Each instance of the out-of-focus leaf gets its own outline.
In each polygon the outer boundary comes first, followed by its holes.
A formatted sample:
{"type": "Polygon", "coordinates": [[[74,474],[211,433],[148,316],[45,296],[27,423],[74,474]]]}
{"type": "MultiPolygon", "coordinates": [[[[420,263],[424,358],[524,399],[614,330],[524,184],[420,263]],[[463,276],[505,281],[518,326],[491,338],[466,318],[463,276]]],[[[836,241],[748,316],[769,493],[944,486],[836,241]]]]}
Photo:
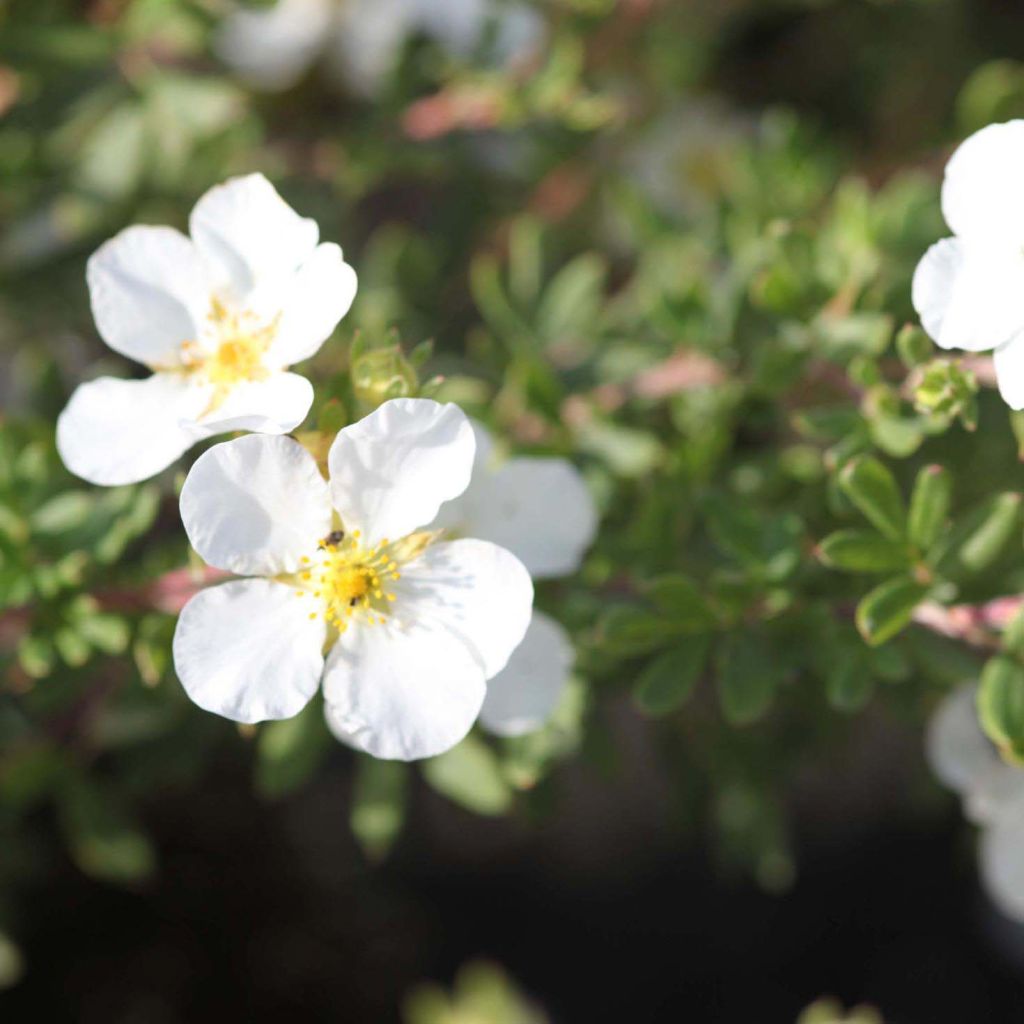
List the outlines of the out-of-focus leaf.
{"type": "Polygon", "coordinates": [[[375,861],[384,858],[390,850],[404,823],[406,810],[408,769],[402,762],[384,761],[368,757],[359,757],[350,813],[350,822],[353,833],[367,857],[375,861]]]}
{"type": "Polygon", "coordinates": [[[640,675],[633,688],[633,700],[642,712],[652,717],[664,716],[678,709],[688,698],[706,663],[710,641],[708,636],[695,635],[686,638],[679,646],[655,658],[640,675]]]}
{"type": "Polygon", "coordinates": [[[731,725],[745,725],[754,722],[764,714],[773,702],[780,680],[778,661],[767,648],[762,638],[752,634],[738,634],[729,638],[720,650],[717,667],[717,678],[719,701],[725,718],[731,725]]]}
{"type": "Polygon", "coordinates": [[[497,759],[487,744],[471,734],[450,751],[422,762],[422,774],[431,787],[465,809],[484,815],[502,815],[511,807],[513,796],[512,790],[502,775],[497,759]]]}

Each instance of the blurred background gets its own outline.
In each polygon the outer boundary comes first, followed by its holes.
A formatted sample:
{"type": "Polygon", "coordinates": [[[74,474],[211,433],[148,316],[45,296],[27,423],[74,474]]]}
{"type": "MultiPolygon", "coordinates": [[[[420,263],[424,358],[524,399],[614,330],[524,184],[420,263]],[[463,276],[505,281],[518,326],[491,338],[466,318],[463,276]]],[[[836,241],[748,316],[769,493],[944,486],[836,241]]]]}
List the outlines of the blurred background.
{"type": "MultiPolygon", "coordinates": [[[[845,1021],[835,1006],[872,1005],[850,1021],[928,1024],[1018,1020],[1024,1010],[1024,932],[987,902],[976,879],[973,832],[925,765],[923,726],[941,691],[979,671],[974,652],[919,627],[866,655],[815,615],[860,593],[804,558],[832,515],[828,452],[854,428],[800,421],[809,393],[849,402],[865,443],[894,458],[958,464],[965,499],[1019,466],[1004,409],[983,389],[940,430],[902,407],[857,400],[897,326],[913,317],[908,288],[916,258],[944,231],[937,201],[940,171],[953,143],[989,121],[1024,115],[1024,8],[1010,0],[384,0],[0,0],[0,1018],[113,1024],[282,1019],[420,1024],[635,1021],[845,1021]],[[318,709],[280,726],[241,730],[188,704],[167,661],[180,589],[194,588],[174,495],[182,474],[103,492],[68,476],[53,449],[53,420],[82,378],[132,370],[101,343],[89,314],[84,262],[99,243],[132,222],[183,225],[197,197],[227,176],[262,170],[360,273],[356,306],[310,365],[319,396],[357,415],[388,393],[415,393],[425,380],[487,422],[512,449],[570,457],[583,471],[602,512],[602,533],[577,576],[540,587],[537,600],[573,632],[578,664],[567,697],[545,731],[514,741],[472,737],[451,757],[411,769],[361,760],[327,736],[318,709]],[[608,622],[607,609],[668,568],[708,578],[744,607],[777,608],[761,659],[737,629],[721,637],[720,676],[744,658],[756,690],[726,698],[722,718],[711,682],[664,702],[637,686],[657,645],[638,620],[608,622]],[[800,331],[826,308],[833,319],[810,343],[800,331]],[[772,529],[743,547],[750,514],[772,529]]],[[[978,600],[1024,584],[1019,551],[974,585],[978,600]]]]}

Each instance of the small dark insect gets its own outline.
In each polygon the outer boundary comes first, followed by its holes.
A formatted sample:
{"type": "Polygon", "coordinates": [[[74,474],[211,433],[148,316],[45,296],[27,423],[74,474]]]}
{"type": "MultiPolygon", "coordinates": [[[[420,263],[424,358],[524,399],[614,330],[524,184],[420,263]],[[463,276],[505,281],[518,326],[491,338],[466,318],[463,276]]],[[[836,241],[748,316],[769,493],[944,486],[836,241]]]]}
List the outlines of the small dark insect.
{"type": "Polygon", "coordinates": [[[356,604],[358,599],[356,597],[352,597],[350,600],[350,607],[355,607],[356,604]]]}
{"type": "Polygon", "coordinates": [[[322,548],[331,546],[335,546],[341,542],[345,536],[345,532],[342,530],[335,530],[330,533],[321,543],[318,547],[322,548]]]}

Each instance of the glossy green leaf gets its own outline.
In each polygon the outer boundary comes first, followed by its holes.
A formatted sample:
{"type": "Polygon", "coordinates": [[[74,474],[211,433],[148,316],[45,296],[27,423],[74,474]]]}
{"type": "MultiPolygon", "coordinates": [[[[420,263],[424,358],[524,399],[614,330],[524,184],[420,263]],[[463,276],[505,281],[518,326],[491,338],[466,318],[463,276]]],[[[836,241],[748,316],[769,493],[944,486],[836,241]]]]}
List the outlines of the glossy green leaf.
{"type": "Polygon", "coordinates": [[[883,534],[893,540],[903,539],[906,531],[906,510],[896,482],[890,471],[879,461],[869,456],[862,456],[848,463],[840,473],[840,482],[846,494],[871,523],[883,534]]]}
{"type": "Polygon", "coordinates": [[[851,572],[888,572],[906,569],[911,561],[905,543],[894,541],[868,530],[849,529],[838,531],[823,539],[819,547],[819,557],[826,566],[851,572]]]}
{"type": "Polygon", "coordinates": [[[920,470],[916,479],[911,499],[909,519],[909,539],[920,551],[927,551],[939,538],[948,518],[952,489],[952,476],[946,469],[937,465],[929,465],[920,470]]]}
{"type": "Polygon", "coordinates": [[[987,662],[982,673],[978,697],[979,718],[983,729],[1004,755],[1019,761],[1024,761],[1024,666],[1014,659],[1004,656],[996,656],[987,662]]]}
{"type": "Polygon", "coordinates": [[[855,619],[858,630],[870,645],[881,645],[904,629],[911,621],[914,610],[928,593],[928,587],[906,576],[891,579],[879,585],[862,598],[857,607],[855,619]]]}

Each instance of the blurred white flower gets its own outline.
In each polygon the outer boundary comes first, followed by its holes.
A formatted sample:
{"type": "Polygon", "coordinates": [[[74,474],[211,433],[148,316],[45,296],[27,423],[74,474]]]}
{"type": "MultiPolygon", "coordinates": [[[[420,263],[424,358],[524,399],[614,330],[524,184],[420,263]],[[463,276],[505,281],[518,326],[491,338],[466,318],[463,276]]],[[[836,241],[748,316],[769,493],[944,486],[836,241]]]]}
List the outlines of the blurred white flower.
{"type": "Polygon", "coordinates": [[[977,684],[970,683],[962,686],[945,698],[932,717],[927,731],[926,750],[930,765],[938,779],[961,796],[965,815],[982,829],[979,851],[980,874],[985,888],[995,905],[1009,917],[1024,922],[1024,770],[1005,762],[982,731],[976,713],[977,684]]]}
{"type": "Polygon", "coordinates": [[[189,237],[169,227],[137,226],[127,228],[102,246],[88,261],[87,276],[93,313],[99,332],[110,348],[148,367],[154,374],[140,381],[104,377],[79,386],[57,422],[57,447],[68,469],[96,484],[119,485],[143,480],[163,470],[199,440],[226,431],[249,430],[275,434],[290,431],[304,419],[314,398],[310,382],[286,368],[315,354],[348,310],[356,293],[356,276],[335,243],[318,243],[317,223],[296,215],[261,174],[233,179],[208,191],[191,211],[189,237]]]}
{"type": "MultiPolygon", "coordinates": [[[[496,461],[492,437],[480,423],[472,421],[477,444],[471,483],[459,497],[445,503],[431,526],[460,535],[476,537],[498,544],[517,555],[535,580],[566,575],[577,570],[597,531],[597,511],[579,471],[565,459],[549,457],[518,457],[496,461]]],[[[479,721],[493,733],[510,737],[538,729],[555,709],[567,683],[574,659],[571,639],[558,621],[535,609],[528,632],[503,671],[491,680],[479,721]]]]}
{"type": "Polygon", "coordinates": [[[322,677],[328,725],[341,741],[380,758],[410,760],[438,755],[463,739],[480,712],[488,681],[503,669],[529,625],[533,591],[528,572],[515,556],[495,544],[475,539],[444,541],[422,527],[433,520],[440,505],[465,490],[473,468],[474,438],[466,417],[457,407],[414,398],[388,401],[370,415],[340,432],[328,452],[329,482],[323,479],[312,456],[292,438],[251,435],[215,446],[196,460],[181,493],[181,513],[191,544],[210,565],[249,577],[200,591],[181,612],[173,643],[175,667],[187,693],[198,706],[240,722],[292,717],[313,697],[322,677]]]}
{"type": "Polygon", "coordinates": [[[492,0],[278,0],[270,9],[236,9],[223,21],[214,45],[221,58],[253,87],[270,91],[285,89],[295,84],[316,60],[323,56],[331,72],[364,96],[373,94],[387,75],[397,66],[406,39],[420,32],[454,55],[465,60],[481,44],[493,22],[493,59],[502,64],[531,54],[538,46],[543,33],[543,21],[536,11],[522,3],[496,3],[492,0]]]}
{"type": "Polygon", "coordinates": [[[993,349],[994,367],[1001,396],[1014,409],[1024,408],[1024,190],[1020,187],[1024,169],[1024,119],[985,127],[963,142],[947,163],[941,197],[944,217],[954,235],[931,246],[919,263],[913,279],[912,300],[925,329],[941,348],[976,352],[993,349]]]}

